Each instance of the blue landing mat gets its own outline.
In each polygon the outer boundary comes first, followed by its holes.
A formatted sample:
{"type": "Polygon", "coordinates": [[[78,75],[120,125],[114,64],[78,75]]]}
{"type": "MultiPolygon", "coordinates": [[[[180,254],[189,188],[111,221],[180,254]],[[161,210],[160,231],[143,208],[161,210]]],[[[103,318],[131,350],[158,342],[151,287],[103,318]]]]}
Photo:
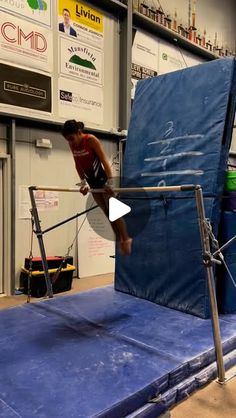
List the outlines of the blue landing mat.
{"type": "MultiPolygon", "coordinates": [[[[8,310],[0,311],[0,345],[1,349],[0,404],[0,417],[81,417],[85,418],[94,417],[122,418],[130,415],[148,417],[154,412],[156,416],[177,399],[176,390],[181,394],[196,389],[197,375],[203,373],[209,367],[208,380],[213,377],[212,364],[214,357],[211,321],[202,319],[115,291],[112,287],[108,286],[72,296],[58,297],[33,304],[28,304],[8,310]],[[157,405],[147,405],[150,400],[162,393],[162,401],[157,405]],[[142,414],[134,412],[143,407],[142,414]]],[[[236,315],[229,315],[221,317],[221,328],[225,353],[233,352],[236,347],[236,315]]]]}

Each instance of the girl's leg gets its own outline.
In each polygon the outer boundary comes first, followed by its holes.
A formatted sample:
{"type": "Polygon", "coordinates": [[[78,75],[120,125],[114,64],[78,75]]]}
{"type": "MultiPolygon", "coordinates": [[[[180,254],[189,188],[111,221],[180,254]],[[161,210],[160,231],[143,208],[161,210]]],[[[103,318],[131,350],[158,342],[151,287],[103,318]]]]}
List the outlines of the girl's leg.
{"type": "MultiPolygon", "coordinates": [[[[131,252],[132,240],[128,235],[126,224],[123,218],[120,218],[113,222],[110,222],[117,239],[118,240],[120,244],[120,248],[123,255],[130,255],[131,252]]],[[[113,196],[107,193],[92,193],[93,196],[95,201],[100,207],[103,211],[108,219],[109,219],[109,198],[113,196]]]]}

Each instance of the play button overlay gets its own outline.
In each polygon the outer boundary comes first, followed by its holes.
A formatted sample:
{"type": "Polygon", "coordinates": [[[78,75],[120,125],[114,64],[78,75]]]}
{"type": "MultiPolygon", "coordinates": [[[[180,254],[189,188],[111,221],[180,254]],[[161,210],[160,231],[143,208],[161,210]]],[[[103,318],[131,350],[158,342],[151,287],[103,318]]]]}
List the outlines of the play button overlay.
{"type": "Polygon", "coordinates": [[[117,199],[113,197],[112,197],[110,198],[109,199],[109,219],[112,223],[113,222],[122,217],[130,212],[131,212],[131,207],[126,204],[123,203],[117,199]]]}
{"type": "MultiPolygon", "coordinates": [[[[122,192],[118,194],[100,193],[90,193],[85,197],[79,194],[78,199],[86,199],[86,207],[89,211],[86,215],[86,219],[78,218],[78,228],[86,228],[88,235],[88,242],[86,245],[90,246],[91,251],[100,251],[104,243],[100,238],[111,241],[115,241],[115,233],[117,234],[119,226],[114,221],[123,218],[128,234],[131,238],[141,237],[145,230],[149,222],[152,210],[152,206],[157,207],[158,200],[152,200],[155,195],[146,193],[144,190],[140,193],[122,192]],[[92,231],[96,233],[96,241],[92,232],[92,231]],[[92,210],[96,205],[100,206],[92,210]]],[[[127,178],[113,177],[113,188],[122,187],[130,188],[135,187],[143,187],[138,181],[127,178]]],[[[161,204],[161,214],[163,210],[163,205],[161,204]]]]}

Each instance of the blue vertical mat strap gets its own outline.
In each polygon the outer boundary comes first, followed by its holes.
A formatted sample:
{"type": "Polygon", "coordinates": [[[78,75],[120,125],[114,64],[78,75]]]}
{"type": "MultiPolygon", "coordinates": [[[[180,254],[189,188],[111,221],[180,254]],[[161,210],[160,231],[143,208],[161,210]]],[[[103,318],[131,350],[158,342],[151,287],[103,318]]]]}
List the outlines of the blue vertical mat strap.
{"type": "MultiPolygon", "coordinates": [[[[135,184],[142,186],[200,184],[205,195],[206,215],[213,224],[213,231],[217,233],[220,215],[220,196],[223,192],[224,176],[232,133],[233,117],[235,110],[236,82],[235,59],[221,59],[215,61],[139,82],[137,88],[131,118],[124,159],[123,186],[130,187],[135,184]]],[[[115,289],[176,309],[205,318],[210,316],[208,293],[205,272],[202,263],[201,248],[196,213],[196,206],[194,196],[191,192],[164,194],[170,204],[164,207],[163,200],[151,200],[151,215],[148,223],[142,233],[134,239],[132,256],[123,258],[117,250],[115,284],[115,289]],[[184,197],[189,199],[178,199],[184,197]]],[[[131,214],[126,217],[131,236],[135,220],[138,224],[145,214],[136,210],[134,221],[131,214]]],[[[131,209],[140,203],[130,198],[131,209]]]]}

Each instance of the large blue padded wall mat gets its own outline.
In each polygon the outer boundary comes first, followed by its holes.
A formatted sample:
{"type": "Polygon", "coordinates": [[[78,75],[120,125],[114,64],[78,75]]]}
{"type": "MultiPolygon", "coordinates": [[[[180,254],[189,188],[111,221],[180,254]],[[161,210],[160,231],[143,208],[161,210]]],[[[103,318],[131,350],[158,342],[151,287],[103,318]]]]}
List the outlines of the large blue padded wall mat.
{"type": "MultiPolygon", "coordinates": [[[[224,59],[204,64],[139,82],[137,88],[131,118],[125,152],[122,186],[130,187],[135,185],[142,186],[200,184],[203,188],[206,213],[216,234],[220,216],[220,196],[223,192],[224,178],[232,132],[235,107],[236,85],[236,76],[235,59],[224,59]]],[[[125,217],[130,235],[134,237],[131,257],[122,257],[117,250],[115,284],[115,289],[176,309],[205,318],[210,316],[206,277],[202,261],[202,254],[194,195],[189,192],[148,195],[144,199],[134,194],[120,196],[131,208],[131,213],[125,217]],[[150,211],[148,220],[140,233],[138,229],[145,217],[150,211]]]]}

